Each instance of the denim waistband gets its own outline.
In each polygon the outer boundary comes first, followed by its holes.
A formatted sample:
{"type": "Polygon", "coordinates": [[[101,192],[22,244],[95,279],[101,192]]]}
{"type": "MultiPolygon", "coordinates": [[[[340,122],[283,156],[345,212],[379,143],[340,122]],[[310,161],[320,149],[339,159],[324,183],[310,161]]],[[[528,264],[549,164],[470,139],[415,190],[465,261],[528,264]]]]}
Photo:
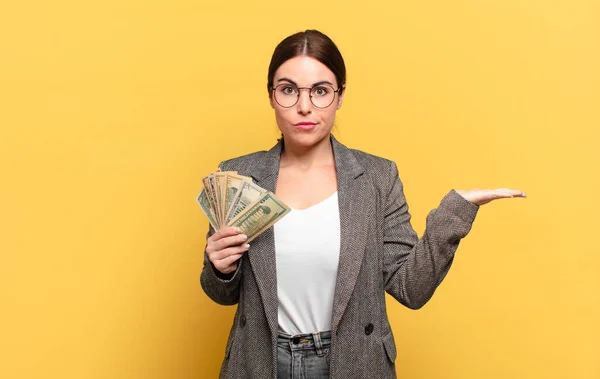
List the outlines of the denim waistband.
{"type": "Polygon", "coordinates": [[[331,344],[331,331],[323,331],[325,332],[310,333],[294,335],[289,335],[280,332],[278,335],[277,345],[286,348],[292,351],[297,350],[316,350],[318,355],[321,356],[327,352],[331,344]]]}

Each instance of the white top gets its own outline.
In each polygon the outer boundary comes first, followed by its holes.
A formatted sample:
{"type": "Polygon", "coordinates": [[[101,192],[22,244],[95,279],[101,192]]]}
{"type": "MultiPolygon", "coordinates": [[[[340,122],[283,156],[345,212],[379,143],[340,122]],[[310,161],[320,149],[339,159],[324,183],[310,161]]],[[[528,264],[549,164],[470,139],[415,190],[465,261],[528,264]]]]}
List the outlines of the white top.
{"type": "Polygon", "coordinates": [[[334,293],[338,267],[340,247],[340,225],[337,192],[323,201],[304,210],[293,210],[274,225],[276,260],[278,303],[278,314],[279,330],[290,335],[326,331],[331,329],[331,319],[334,293]]]}

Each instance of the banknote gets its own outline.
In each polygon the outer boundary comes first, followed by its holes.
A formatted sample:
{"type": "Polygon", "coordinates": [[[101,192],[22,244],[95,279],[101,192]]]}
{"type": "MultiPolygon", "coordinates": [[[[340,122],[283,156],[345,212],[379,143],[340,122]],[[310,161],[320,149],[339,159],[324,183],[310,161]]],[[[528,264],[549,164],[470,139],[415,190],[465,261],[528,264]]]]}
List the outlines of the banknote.
{"type": "Polygon", "coordinates": [[[240,191],[244,181],[244,177],[237,175],[232,174],[228,174],[226,178],[226,190],[225,195],[223,199],[225,211],[224,216],[225,221],[227,221],[227,215],[236,196],[240,191]]]}
{"type": "Polygon", "coordinates": [[[258,200],[265,190],[255,184],[250,182],[244,181],[237,192],[237,194],[231,203],[229,211],[226,218],[225,223],[228,224],[230,220],[236,217],[245,210],[246,207],[258,200]]]}
{"type": "Polygon", "coordinates": [[[262,188],[253,182],[251,177],[243,176],[234,171],[222,171],[220,169],[202,178],[204,185],[196,199],[202,211],[206,216],[213,229],[217,230],[227,226],[238,227],[249,236],[247,242],[253,239],[288,213],[290,209],[272,193],[262,188]]]}
{"type": "Polygon", "coordinates": [[[273,193],[267,191],[263,193],[257,201],[246,208],[243,213],[238,214],[235,218],[231,219],[227,226],[237,227],[248,237],[247,242],[252,240],[265,230],[270,227],[289,212],[290,208],[277,199],[273,193]]]}
{"type": "Polygon", "coordinates": [[[207,195],[205,188],[203,188],[197,198],[197,201],[201,208],[204,213],[208,219],[213,229],[217,230],[219,225],[216,219],[207,195]]]}
{"type": "Polygon", "coordinates": [[[222,172],[218,172],[213,175],[213,180],[215,192],[215,200],[217,204],[215,217],[221,226],[224,222],[224,218],[223,214],[224,212],[223,208],[224,208],[223,198],[225,190],[226,182],[225,184],[226,179],[226,175],[222,172]]]}
{"type": "MultiPolygon", "coordinates": [[[[216,202],[214,198],[214,196],[212,192],[212,187],[210,183],[210,175],[208,175],[202,179],[207,198],[211,207],[212,211],[213,209],[213,214],[216,207],[216,202]]],[[[215,220],[217,220],[216,215],[215,216],[215,220]]]]}

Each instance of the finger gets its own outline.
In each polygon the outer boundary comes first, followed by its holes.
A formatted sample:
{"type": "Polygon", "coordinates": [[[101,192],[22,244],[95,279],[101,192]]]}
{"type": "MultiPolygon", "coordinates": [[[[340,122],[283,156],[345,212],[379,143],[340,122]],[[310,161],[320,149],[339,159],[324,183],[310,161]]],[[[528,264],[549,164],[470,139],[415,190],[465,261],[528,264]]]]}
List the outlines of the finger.
{"type": "Polygon", "coordinates": [[[526,195],[523,191],[504,188],[500,188],[493,191],[497,196],[498,197],[506,198],[517,197],[526,197],[526,195]]]}
{"type": "Polygon", "coordinates": [[[209,258],[213,263],[226,259],[231,255],[242,254],[249,249],[249,244],[244,244],[242,245],[229,247],[225,249],[214,252],[209,258]]]}
{"type": "Polygon", "coordinates": [[[508,188],[497,188],[493,190],[495,191],[499,191],[509,193],[524,193],[520,190],[508,188]]]}
{"type": "Polygon", "coordinates": [[[229,266],[233,265],[233,264],[241,258],[243,254],[234,254],[232,255],[231,255],[227,258],[223,260],[223,263],[227,264],[229,266]]]}
{"type": "Polygon", "coordinates": [[[219,271],[225,274],[228,274],[234,272],[237,267],[238,266],[234,264],[242,257],[242,254],[237,254],[231,256],[224,260],[219,261],[217,264],[214,264],[215,268],[219,271]]]}
{"type": "Polygon", "coordinates": [[[219,262],[219,264],[213,264],[216,269],[220,272],[224,274],[229,274],[235,271],[237,267],[236,265],[227,265],[223,264],[222,266],[219,262]]]}
{"type": "Polygon", "coordinates": [[[222,238],[239,234],[241,233],[241,229],[234,227],[226,227],[220,229],[213,234],[213,235],[209,237],[209,240],[214,241],[216,241],[222,238]]]}
{"type": "Polygon", "coordinates": [[[231,246],[240,245],[247,240],[247,236],[244,234],[240,234],[236,235],[222,238],[217,241],[213,241],[211,248],[214,252],[215,251],[223,250],[231,246]]]}

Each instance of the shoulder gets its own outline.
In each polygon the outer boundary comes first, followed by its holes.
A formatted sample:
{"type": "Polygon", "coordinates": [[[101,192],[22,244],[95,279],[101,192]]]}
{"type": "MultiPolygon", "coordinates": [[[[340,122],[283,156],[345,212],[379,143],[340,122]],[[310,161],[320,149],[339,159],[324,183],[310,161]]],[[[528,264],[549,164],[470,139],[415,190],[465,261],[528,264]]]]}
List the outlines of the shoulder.
{"type": "Polygon", "coordinates": [[[359,164],[363,167],[364,173],[369,179],[377,190],[385,193],[389,192],[392,185],[399,180],[398,170],[395,162],[389,159],[375,155],[356,149],[349,149],[359,164]]]}
{"type": "Polygon", "coordinates": [[[239,156],[222,161],[219,165],[219,168],[224,171],[238,171],[241,173],[247,172],[257,165],[264,157],[268,151],[257,151],[251,153],[239,156]]]}
{"type": "Polygon", "coordinates": [[[381,175],[386,174],[390,172],[390,170],[395,169],[396,165],[392,160],[355,149],[349,149],[351,152],[367,173],[372,173],[381,175]]]}

